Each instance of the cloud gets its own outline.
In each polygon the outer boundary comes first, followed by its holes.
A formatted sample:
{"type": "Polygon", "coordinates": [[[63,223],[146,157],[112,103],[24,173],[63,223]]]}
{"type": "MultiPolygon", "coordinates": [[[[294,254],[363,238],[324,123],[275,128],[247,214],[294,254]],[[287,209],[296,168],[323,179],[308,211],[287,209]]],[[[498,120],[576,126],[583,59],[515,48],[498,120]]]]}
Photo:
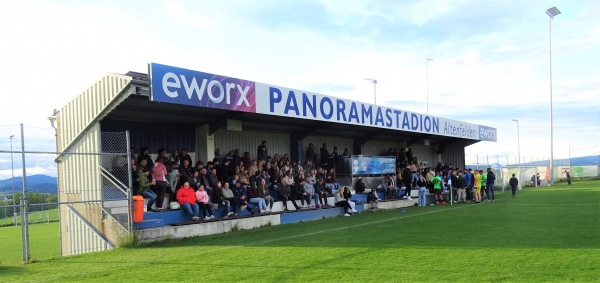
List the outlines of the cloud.
{"type": "MultiPolygon", "coordinates": [[[[547,7],[542,2],[502,1],[303,1],[211,1],[125,2],[121,1],[83,2],[38,2],[34,5],[21,1],[0,1],[0,33],[4,37],[1,55],[0,81],[10,106],[0,113],[2,123],[16,125],[23,122],[41,129],[26,131],[26,140],[40,139],[35,148],[52,149],[43,138],[52,139],[54,135],[47,119],[53,108],[59,108],[107,71],[124,73],[130,70],[146,72],[146,64],[151,61],[372,103],[373,86],[365,78],[377,78],[377,101],[381,104],[417,112],[425,112],[428,73],[430,113],[444,117],[498,127],[499,143],[479,143],[466,149],[469,155],[476,152],[515,152],[516,130],[512,118],[521,119],[523,152],[532,155],[549,155],[548,96],[548,18],[543,12],[547,7]],[[434,59],[426,70],[426,56],[434,59]]],[[[600,87],[597,52],[600,48],[599,25],[595,14],[600,4],[593,1],[571,1],[559,4],[563,13],[553,21],[553,46],[555,125],[555,139],[558,149],[571,144],[583,153],[598,151],[598,111],[600,87]]],[[[0,126],[0,136],[19,132],[0,126]]],[[[7,144],[0,137],[0,150],[7,144]]]]}

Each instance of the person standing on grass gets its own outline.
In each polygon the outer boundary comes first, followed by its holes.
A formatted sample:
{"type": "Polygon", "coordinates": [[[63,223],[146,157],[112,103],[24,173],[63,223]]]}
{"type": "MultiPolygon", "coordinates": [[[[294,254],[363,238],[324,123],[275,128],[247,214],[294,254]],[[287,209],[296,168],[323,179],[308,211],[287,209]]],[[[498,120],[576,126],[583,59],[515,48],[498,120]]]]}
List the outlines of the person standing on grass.
{"type": "Polygon", "coordinates": [[[512,174],[512,178],[509,181],[509,185],[511,186],[512,192],[512,197],[514,198],[516,196],[516,192],[518,184],[518,180],[515,176],[515,174],[512,174]]]}
{"type": "Polygon", "coordinates": [[[426,206],[426,202],[427,202],[426,198],[427,194],[428,191],[426,186],[427,184],[426,180],[421,173],[418,173],[418,179],[417,184],[419,189],[418,192],[418,206],[426,206]]]}
{"type": "Polygon", "coordinates": [[[443,200],[442,191],[442,184],[441,186],[442,180],[439,174],[441,172],[437,171],[436,170],[435,175],[432,179],[433,186],[433,190],[435,195],[436,200],[436,204],[444,204],[442,205],[448,204],[443,200]]]}
{"type": "Polygon", "coordinates": [[[190,186],[188,182],[185,182],[183,186],[177,192],[177,199],[180,205],[186,214],[191,215],[193,221],[199,221],[199,207],[196,201],[197,199],[196,195],[194,191],[190,186]]]}
{"type": "Polygon", "coordinates": [[[485,175],[483,170],[479,170],[479,172],[481,176],[481,182],[480,191],[483,195],[485,193],[486,198],[490,201],[487,192],[487,186],[486,188],[487,182],[487,175],[486,173],[485,175]]]}
{"type": "Polygon", "coordinates": [[[466,184],[466,180],[462,171],[459,170],[458,174],[457,185],[457,198],[458,202],[463,202],[463,204],[466,200],[466,195],[465,190],[466,184]]]}
{"type": "Polygon", "coordinates": [[[491,169],[492,168],[487,168],[487,173],[486,192],[487,197],[488,195],[488,200],[494,201],[495,199],[494,182],[495,184],[495,175],[491,169]]]}
{"type": "Polygon", "coordinates": [[[464,172],[465,182],[465,186],[466,200],[469,201],[473,200],[473,196],[472,191],[471,181],[473,177],[471,173],[471,169],[465,169],[464,172]]]}
{"type": "Polygon", "coordinates": [[[570,171],[566,171],[566,176],[568,184],[568,186],[571,186],[572,185],[571,180],[571,176],[569,172],[570,171]]]}
{"type": "Polygon", "coordinates": [[[459,177],[456,170],[452,170],[451,173],[449,180],[450,180],[450,186],[452,190],[452,201],[455,203],[457,203],[458,195],[458,181],[459,177]]]}
{"type": "Polygon", "coordinates": [[[482,176],[480,175],[478,170],[475,170],[474,182],[473,186],[474,198],[476,203],[480,203],[481,201],[481,191],[480,189],[482,176]]]}

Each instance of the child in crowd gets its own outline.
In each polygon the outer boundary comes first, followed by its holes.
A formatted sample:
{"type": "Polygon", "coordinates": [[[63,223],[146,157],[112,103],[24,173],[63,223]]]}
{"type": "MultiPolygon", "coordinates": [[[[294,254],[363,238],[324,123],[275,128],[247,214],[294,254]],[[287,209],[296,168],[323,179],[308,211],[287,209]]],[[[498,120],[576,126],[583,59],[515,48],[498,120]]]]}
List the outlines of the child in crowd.
{"type": "Polygon", "coordinates": [[[195,194],[196,194],[196,200],[198,204],[200,209],[202,209],[203,216],[204,220],[210,220],[215,218],[211,211],[209,203],[209,197],[206,191],[205,190],[203,185],[199,185],[198,189],[195,194]]]}

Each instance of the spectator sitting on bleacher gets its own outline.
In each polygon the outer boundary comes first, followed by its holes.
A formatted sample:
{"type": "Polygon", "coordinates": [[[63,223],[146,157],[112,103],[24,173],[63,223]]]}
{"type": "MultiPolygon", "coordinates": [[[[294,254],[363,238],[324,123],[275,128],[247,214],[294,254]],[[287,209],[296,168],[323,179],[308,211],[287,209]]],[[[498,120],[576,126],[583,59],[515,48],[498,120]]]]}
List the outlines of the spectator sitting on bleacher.
{"type": "Polygon", "coordinates": [[[267,209],[265,209],[269,212],[271,212],[275,200],[274,199],[269,193],[269,189],[266,183],[262,182],[261,183],[258,187],[258,191],[259,197],[261,197],[268,205],[267,209]]]}
{"type": "Polygon", "coordinates": [[[288,182],[288,178],[286,178],[287,176],[282,179],[282,186],[279,187],[278,193],[279,199],[283,202],[284,210],[284,211],[288,211],[287,206],[287,201],[290,200],[294,206],[296,210],[299,210],[299,208],[295,201],[296,200],[295,195],[296,194],[291,191],[293,187],[295,191],[295,186],[293,183],[294,181],[292,177],[291,180],[292,184],[291,185],[286,182],[288,182]]]}
{"type": "Polygon", "coordinates": [[[199,172],[197,171],[195,171],[192,176],[192,180],[193,181],[189,182],[191,187],[194,189],[196,189],[201,185],[201,181],[199,177],[199,172]]]}
{"type": "Polygon", "coordinates": [[[198,221],[199,219],[198,214],[199,216],[199,207],[196,201],[196,196],[194,190],[190,186],[188,182],[185,182],[183,186],[177,192],[177,199],[180,205],[184,211],[188,214],[192,216],[192,221],[198,221]]]}
{"type": "Polygon", "coordinates": [[[355,201],[354,203],[351,199],[352,195],[350,189],[347,187],[342,188],[344,189],[343,195],[344,197],[347,201],[352,211],[352,213],[356,213],[358,211],[356,210],[355,209],[355,201]]]}
{"type": "Polygon", "coordinates": [[[324,184],[322,179],[318,179],[316,183],[313,185],[318,203],[320,208],[327,207],[329,206],[327,202],[327,198],[334,195],[332,191],[329,187],[324,184]]]}
{"type": "MultiPolygon", "coordinates": [[[[401,193],[401,189],[396,184],[396,179],[394,174],[390,174],[388,177],[389,183],[389,188],[391,192],[392,197],[395,198],[399,198],[403,197],[399,194],[401,193]]],[[[409,200],[413,200],[412,199],[409,194],[408,198],[409,200]]]]}
{"type": "Polygon", "coordinates": [[[208,193],[204,190],[204,186],[203,185],[199,185],[198,190],[195,192],[196,196],[196,200],[199,206],[199,207],[202,211],[202,217],[206,220],[214,219],[214,215],[212,213],[211,208],[209,204],[209,198],[208,193]]]}
{"type": "Polygon", "coordinates": [[[353,210],[350,205],[348,201],[350,199],[346,199],[344,194],[345,190],[346,187],[345,187],[341,189],[335,194],[335,206],[342,207],[344,208],[344,216],[351,216],[353,212],[353,210]]]}
{"type": "Polygon", "coordinates": [[[176,162],[172,161],[171,164],[169,173],[167,177],[169,187],[170,187],[173,192],[175,191],[177,187],[177,183],[179,176],[178,166],[176,162]]]}
{"type": "MultiPolygon", "coordinates": [[[[316,169],[316,168],[312,161],[311,160],[307,160],[304,167],[303,168],[304,171],[309,172],[316,169]]],[[[301,167],[300,162],[298,162],[298,170],[295,172],[299,172],[300,169],[302,169],[302,165],[301,167]]]]}
{"type": "Polygon", "coordinates": [[[318,176],[317,171],[315,168],[314,170],[308,171],[306,171],[311,178],[311,181],[313,184],[316,183],[316,180],[321,179],[323,178],[319,178],[319,174],[318,176]]]}
{"type": "Polygon", "coordinates": [[[184,165],[184,161],[188,160],[188,165],[190,165],[191,167],[192,161],[191,157],[188,153],[187,155],[187,151],[185,148],[181,148],[179,152],[180,152],[179,158],[180,164],[180,165],[184,165]]]}
{"type": "Polygon", "coordinates": [[[362,177],[358,177],[358,178],[355,184],[355,193],[360,194],[364,193],[366,189],[366,187],[362,179],[362,177]]]}
{"type": "Polygon", "coordinates": [[[180,170],[185,170],[186,174],[190,176],[191,176],[194,170],[194,169],[191,165],[190,161],[186,160],[182,161],[183,164],[179,166],[180,170]]]}
{"type": "Polygon", "coordinates": [[[304,178],[302,170],[300,173],[294,176],[294,181],[295,185],[292,188],[292,195],[293,193],[295,199],[300,199],[301,201],[302,208],[306,208],[308,203],[308,198],[304,190],[304,178]]]}
{"type": "Polygon", "coordinates": [[[155,181],[149,182],[148,178],[150,171],[147,167],[143,167],[141,171],[143,173],[138,175],[139,181],[139,188],[140,194],[146,198],[150,199],[149,200],[147,204],[147,211],[153,211],[152,206],[156,200],[157,196],[156,195],[152,190],[151,188],[155,183],[155,181]]]}
{"type": "Polygon", "coordinates": [[[230,188],[228,182],[223,183],[223,184],[221,192],[225,202],[224,205],[227,205],[228,213],[226,217],[230,216],[235,213],[234,212],[236,208],[237,204],[233,192],[230,188]]]}
{"type": "Polygon", "coordinates": [[[247,189],[241,186],[241,183],[236,183],[233,189],[234,196],[236,204],[237,205],[239,209],[239,213],[240,213],[247,208],[248,204],[247,189]]]}
{"type": "Polygon", "coordinates": [[[326,179],[326,170],[323,168],[319,168],[317,169],[316,178],[319,179],[326,179]]]}
{"type": "Polygon", "coordinates": [[[246,190],[249,202],[257,204],[257,207],[260,213],[262,214],[266,212],[270,212],[270,208],[269,210],[264,199],[260,197],[258,190],[258,189],[255,183],[251,183],[248,187],[247,185],[247,190],[246,190]]]}
{"type": "Polygon", "coordinates": [[[371,209],[376,209],[378,206],[379,198],[377,195],[376,190],[371,190],[367,195],[367,203],[371,204],[371,209]]]}
{"type": "Polygon", "coordinates": [[[340,185],[337,182],[336,178],[335,169],[334,168],[330,168],[326,176],[326,181],[327,185],[331,188],[332,191],[337,191],[340,189],[340,185]]]}
{"type": "Polygon", "coordinates": [[[303,185],[304,192],[303,195],[306,196],[308,207],[315,207],[315,204],[311,204],[314,198],[316,204],[318,201],[317,195],[316,195],[313,183],[311,181],[311,177],[306,175],[303,185]]]}

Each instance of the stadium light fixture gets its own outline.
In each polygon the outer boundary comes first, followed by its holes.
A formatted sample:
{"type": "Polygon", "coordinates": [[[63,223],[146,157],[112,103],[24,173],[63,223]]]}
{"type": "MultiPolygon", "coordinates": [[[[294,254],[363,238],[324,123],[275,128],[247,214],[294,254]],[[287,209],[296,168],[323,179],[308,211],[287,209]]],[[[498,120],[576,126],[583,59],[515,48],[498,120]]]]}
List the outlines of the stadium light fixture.
{"type": "Polygon", "coordinates": [[[379,82],[375,79],[370,79],[368,78],[364,80],[366,80],[372,82],[374,87],[374,104],[377,105],[376,98],[376,84],[379,82]]]}
{"type": "Polygon", "coordinates": [[[562,12],[555,7],[552,7],[548,9],[547,8],[546,13],[549,17],[549,67],[550,89],[550,159],[549,163],[550,177],[550,185],[553,185],[554,176],[553,167],[553,113],[552,90],[552,47],[551,42],[552,44],[551,29],[551,23],[553,18],[562,12]]]}

